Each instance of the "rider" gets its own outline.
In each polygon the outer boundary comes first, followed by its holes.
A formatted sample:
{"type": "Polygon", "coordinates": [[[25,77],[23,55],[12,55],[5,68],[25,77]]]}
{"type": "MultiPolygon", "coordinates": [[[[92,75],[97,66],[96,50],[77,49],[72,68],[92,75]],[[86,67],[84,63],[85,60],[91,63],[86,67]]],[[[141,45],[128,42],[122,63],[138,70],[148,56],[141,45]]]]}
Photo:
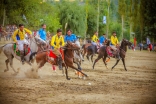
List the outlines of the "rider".
{"type": "Polygon", "coordinates": [[[27,40],[25,38],[25,34],[27,33],[31,39],[32,35],[31,36],[32,32],[31,31],[23,27],[25,26],[23,24],[19,24],[19,29],[16,29],[13,34],[12,37],[13,41],[16,42],[16,46],[19,47],[15,49],[20,51],[20,55],[22,63],[24,64],[24,44],[28,44],[27,45],[29,44],[27,40]]]}
{"type": "Polygon", "coordinates": [[[75,42],[77,39],[76,35],[74,34],[72,34],[72,30],[68,29],[70,30],[67,30],[67,34],[64,38],[66,43],[68,41],[75,43],[75,42]]]}
{"type": "MultiPolygon", "coordinates": [[[[117,51],[117,47],[119,42],[118,43],[118,39],[116,35],[116,32],[113,32],[111,38],[111,49],[112,47],[113,51],[117,51]]],[[[115,54],[117,58],[117,59],[121,59],[120,58],[119,52],[116,52],[115,54]]]]}
{"type": "Polygon", "coordinates": [[[62,31],[63,30],[59,29],[57,30],[57,34],[53,36],[51,40],[51,44],[53,51],[53,52],[58,58],[57,62],[59,66],[60,69],[62,69],[62,62],[63,50],[60,48],[65,45],[64,39],[62,35],[62,31]],[[62,56],[60,52],[60,50],[62,52],[62,56]]]}
{"type": "Polygon", "coordinates": [[[98,32],[96,31],[93,36],[92,39],[92,43],[93,45],[97,45],[98,39],[97,35],[98,37],[98,32]]]}
{"type": "Polygon", "coordinates": [[[104,34],[99,38],[100,44],[100,46],[104,46],[103,45],[106,39],[106,34],[104,34]]]}
{"type": "Polygon", "coordinates": [[[43,27],[38,31],[39,37],[43,40],[45,44],[43,44],[41,45],[47,46],[46,41],[47,41],[46,30],[45,32],[46,26],[46,24],[42,24],[41,26],[43,27]]]}

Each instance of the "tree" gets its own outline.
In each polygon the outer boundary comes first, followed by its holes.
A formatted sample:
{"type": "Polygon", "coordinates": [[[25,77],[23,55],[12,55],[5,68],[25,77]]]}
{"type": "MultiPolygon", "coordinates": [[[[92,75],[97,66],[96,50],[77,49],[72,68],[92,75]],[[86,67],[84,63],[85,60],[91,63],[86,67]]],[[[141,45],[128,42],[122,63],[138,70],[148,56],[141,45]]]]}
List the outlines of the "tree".
{"type": "Polygon", "coordinates": [[[84,11],[85,9],[83,5],[79,5],[78,2],[70,2],[70,3],[67,1],[63,1],[57,4],[57,8],[60,8],[59,14],[60,22],[62,25],[62,29],[65,31],[63,27],[65,27],[65,24],[68,23],[67,29],[71,29],[75,34],[80,35],[84,37],[85,30],[84,26],[85,28],[85,13],[84,11]]]}
{"type": "Polygon", "coordinates": [[[118,11],[121,17],[122,21],[122,32],[121,37],[123,38],[124,24],[124,19],[126,7],[125,0],[119,0],[119,4],[118,11]]]}

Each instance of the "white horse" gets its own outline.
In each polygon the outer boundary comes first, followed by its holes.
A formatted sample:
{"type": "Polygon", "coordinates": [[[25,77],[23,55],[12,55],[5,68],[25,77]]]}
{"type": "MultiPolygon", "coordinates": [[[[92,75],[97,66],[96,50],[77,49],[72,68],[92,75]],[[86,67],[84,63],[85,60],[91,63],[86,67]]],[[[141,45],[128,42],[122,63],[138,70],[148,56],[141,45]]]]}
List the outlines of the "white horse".
{"type": "Polygon", "coordinates": [[[75,50],[74,53],[74,61],[79,62],[81,65],[82,60],[83,62],[84,60],[83,56],[82,58],[81,49],[82,51],[80,43],[77,39],[75,42],[76,45],[80,47],[80,50],[76,52],[75,50]]]}
{"type": "MultiPolygon", "coordinates": [[[[19,73],[14,69],[13,64],[13,59],[14,57],[19,60],[21,60],[21,57],[17,55],[16,54],[13,48],[14,47],[14,43],[8,43],[10,44],[6,44],[0,47],[0,54],[3,50],[3,52],[7,58],[5,61],[6,64],[6,68],[8,68],[3,71],[5,72],[9,70],[8,63],[10,63],[10,67],[12,68],[15,73],[19,73]]],[[[36,37],[32,37],[34,38],[29,39],[30,50],[31,50],[28,54],[24,56],[25,62],[29,64],[30,66],[32,62],[33,64],[35,57],[35,53],[37,52],[38,48],[37,43],[39,39],[36,37]]]]}
{"type": "MultiPolygon", "coordinates": [[[[76,45],[80,47],[80,50],[78,50],[74,51],[74,63],[77,64],[78,69],[82,70],[80,64],[81,66],[81,62],[84,61],[83,56],[82,58],[81,49],[82,51],[80,43],[77,39],[75,42],[76,45]]],[[[76,74],[78,74],[78,76],[80,79],[82,75],[78,72],[76,70],[76,74]]]]}

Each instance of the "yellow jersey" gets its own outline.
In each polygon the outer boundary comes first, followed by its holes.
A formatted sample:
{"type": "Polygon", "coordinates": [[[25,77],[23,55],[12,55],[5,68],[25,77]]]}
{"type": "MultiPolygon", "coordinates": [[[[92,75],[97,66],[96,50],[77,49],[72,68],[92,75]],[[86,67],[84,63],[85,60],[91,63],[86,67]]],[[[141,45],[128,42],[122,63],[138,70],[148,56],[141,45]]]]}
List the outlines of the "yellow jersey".
{"type": "Polygon", "coordinates": [[[64,39],[62,35],[60,36],[57,35],[57,34],[53,36],[51,40],[51,46],[55,47],[53,48],[56,49],[60,48],[60,46],[64,46],[65,44],[64,39]]]}
{"type": "Polygon", "coordinates": [[[112,44],[116,46],[118,44],[118,40],[117,37],[112,35],[111,38],[111,44],[112,44]]]}
{"type": "Polygon", "coordinates": [[[94,34],[92,38],[93,43],[94,42],[97,42],[98,41],[98,37],[94,34]]]}
{"type": "Polygon", "coordinates": [[[22,32],[20,29],[15,30],[12,36],[13,41],[16,42],[17,42],[17,40],[16,36],[18,35],[20,37],[18,39],[20,40],[24,40],[25,38],[25,34],[28,33],[30,35],[33,33],[29,30],[25,28],[24,28],[22,32]]]}

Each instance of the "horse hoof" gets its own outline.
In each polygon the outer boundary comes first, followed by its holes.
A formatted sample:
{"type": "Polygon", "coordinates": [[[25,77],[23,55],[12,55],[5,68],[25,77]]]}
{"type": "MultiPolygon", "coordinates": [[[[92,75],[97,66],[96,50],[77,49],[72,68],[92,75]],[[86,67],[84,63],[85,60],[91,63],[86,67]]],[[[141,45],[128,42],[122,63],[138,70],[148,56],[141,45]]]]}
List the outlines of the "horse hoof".
{"type": "Polygon", "coordinates": [[[4,72],[7,72],[9,70],[5,69],[4,72]]]}
{"type": "Polygon", "coordinates": [[[70,78],[67,78],[67,80],[70,80],[70,78]]]}
{"type": "Polygon", "coordinates": [[[85,80],[87,78],[83,76],[82,79],[85,80]]]}
{"type": "Polygon", "coordinates": [[[26,63],[22,61],[22,65],[24,65],[26,63]]]}
{"type": "Polygon", "coordinates": [[[91,68],[94,70],[94,67],[91,68]]]}

